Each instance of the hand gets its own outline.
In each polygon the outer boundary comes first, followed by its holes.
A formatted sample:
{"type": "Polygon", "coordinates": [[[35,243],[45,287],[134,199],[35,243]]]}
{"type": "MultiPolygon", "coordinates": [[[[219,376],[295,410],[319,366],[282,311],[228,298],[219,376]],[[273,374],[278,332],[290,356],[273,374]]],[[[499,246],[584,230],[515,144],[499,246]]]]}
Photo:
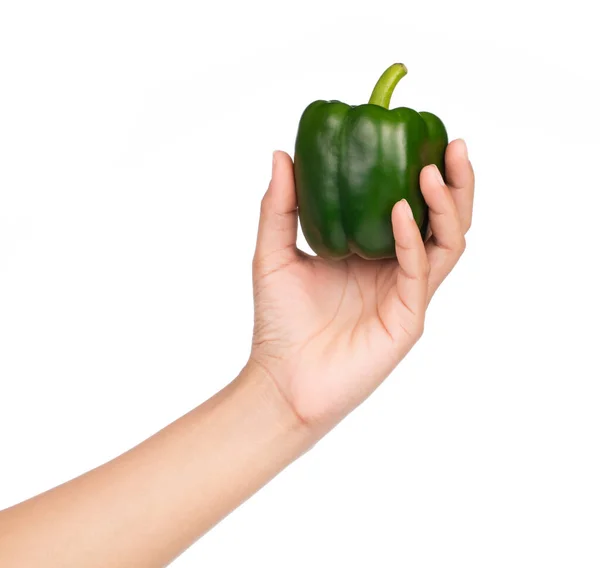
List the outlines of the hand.
{"type": "Polygon", "coordinates": [[[364,400],[389,374],[404,357],[423,333],[426,308],[434,292],[455,265],[465,248],[465,235],[471,224],[474,185],[474,177],[464,141],[458,139],[449,145],[446,155],[446,186],[434,165],[422,169],[420,180],[422,192],[430,210],[430,235],[424,244],[407,202],[399,201],[391,212],[397,259],[366,261],[354,256],[342,261],[329,261],[303,253],[296,248],[298,220],[292,160],[286,153],[274,153],[272,179],[262,202],[258,237],[253,267],[255,318],[253,345],[249,364],[260,367],[301,422],[313,428],[331,427],[364,400]]]}

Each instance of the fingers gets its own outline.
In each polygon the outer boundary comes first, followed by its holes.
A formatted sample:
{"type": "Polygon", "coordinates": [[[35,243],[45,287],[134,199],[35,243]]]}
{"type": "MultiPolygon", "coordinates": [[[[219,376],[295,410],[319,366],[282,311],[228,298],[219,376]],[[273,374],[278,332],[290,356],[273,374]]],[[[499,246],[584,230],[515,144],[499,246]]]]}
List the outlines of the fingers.
{"type": "Polygon", "coordinates": [[[431,237],[427,242],[425,246],[430,266],[430,270],[428,286],[428,300],[455,265],[465,249],[465,240],[462,221],[456,204],[450,189],[445,184],[436,166],[432,165],[422,169],[420,181],[421,190],[429,208],[429,220],[431,231],[431,237]]]}
{"type": "Polygon", "coordinates": [[[415,222],[409,205],[405,199],[395,204],[392,213],[392,221],[394,236],[396,244],[396,254],[399,266],[395,289],[391,290],[383,304],[382,319],[391,336],[396,338],[400,331],[406,332],[416,340],[422,333],[426,303],[429,266],[425,250],[418,226],[415,222]]]}
{"type": "Polygon", "coordinates": [[[446,176],[450,190],[456,205],[461,222],[463,233],[467,232],[471,226],[474,194],[474,174],[473,169],[468,157],[467,147],[464,141],[460,139],[454,141],[448,146],[445,158],[446,176]]]}
{"type": "Polygon", "coordinates": [[[297,204],[295,191],[292,160],[288,154],[279,151],[274,153],[273,160],[272,177],[268,188],[261,202],[261,209],[255,257],[255,264],[260,265],[261,271],[269,272],[278,268],[296,258],[298,253],[296,246],[298,218],[297,213],[297,204]]]}

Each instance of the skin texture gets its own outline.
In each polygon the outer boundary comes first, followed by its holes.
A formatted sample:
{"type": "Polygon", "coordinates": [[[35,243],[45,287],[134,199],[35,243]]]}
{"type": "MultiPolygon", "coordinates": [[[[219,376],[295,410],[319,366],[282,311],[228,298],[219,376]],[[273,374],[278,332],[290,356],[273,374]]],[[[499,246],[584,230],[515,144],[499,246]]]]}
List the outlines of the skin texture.
{"type": "Polygon", "coordinates": [[[391,220],[391,211],[396,202],[406,198],[424,239],[428,229],[427,207],[419,186],[420,171],[425,165],[434,164],[444,174],[444,155],[448,140],[446,130],[441,120],[431,113],[422,113],[403,107],[390,110],[374,104],[351,106],[335,101],[314,101],[304,112],[300,120],[295,150],[295,180],[301,226],[307,242],[319,256],[331,259],[341,259],[354,254],[366,259],[395,258],[395,244],[391,220]]]}
{"type": "Polygon", "coordinates": [[[426,307],[435,291],[459,259],[465,248],[465,235],[471,224],[474,182],[473,172],[464,141],[458,140],[448,146],[445,156],[447,185],[435,165],[426,166],[420,173],[420,187],[429,209],[430,236],[425,243],[405,201],[395,203],[391,214],[396,254],[395,259],[365,260],[355,255],[341,261],[306,255],[296,248],[298,215],[291,158],[282,153],[277,153],[272,184],[264,199],[254,268],[256,319],[252,358],[266,370],[302,421],[327,429],[358,405],[374,390],[409,351],[422,334],[426,307]]]}
{"type": "Polygon", "coordinates": [[[369,261],[353,256],[339,263],[305,255],[296,248],[298,218],[291,157],[279,151],[275,156],[271,182],[263,200],[253,270],[255,325],[251,356],[239,376],[212,398],[119,457],[67,483],[0,512],[0,567],[5,568],[162,568],[315,443],[374,390],[412,347],[423,331],[425,311],[431,296],[459,259],[466,245],[464,236],[471,223],[474,178],[463,141],[450,144],[446,156],[448,186],[442,183],[436,167],[427,167],[420,173],[421,187],[431,213],[431,234],[425,245],[405,201],[397,203],[391,212],[397,259],[369,261]]]}

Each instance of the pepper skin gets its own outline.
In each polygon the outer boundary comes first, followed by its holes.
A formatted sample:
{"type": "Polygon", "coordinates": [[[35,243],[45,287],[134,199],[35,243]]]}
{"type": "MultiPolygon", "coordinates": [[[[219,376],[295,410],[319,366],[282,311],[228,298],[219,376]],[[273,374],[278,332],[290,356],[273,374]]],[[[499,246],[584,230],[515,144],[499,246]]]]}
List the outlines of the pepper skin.
{"type": "Polygon", "coordinates": [[[391,212],[394,204],[404,198],[408,201],[424,239],[428,224],[428,210],[419,186],[420,169],[429,164],[436,164],[444,176],[444,156],[448,141],[447,132],[441,120],[431,113],[419,112],[403,107],[389,110],[391,95],[397,83],[407,72],[403,64],[394,64],[386,70],[377,83],[368,104],[353,106],[337,101],[315,101],[306,108],[300,120],[295,148],[294,171],[300,222],[306,240],[316,254],[326,259],[342,259],[354,254],[366,259],[392,258],[396,255],[391,220],[391,212]]]}

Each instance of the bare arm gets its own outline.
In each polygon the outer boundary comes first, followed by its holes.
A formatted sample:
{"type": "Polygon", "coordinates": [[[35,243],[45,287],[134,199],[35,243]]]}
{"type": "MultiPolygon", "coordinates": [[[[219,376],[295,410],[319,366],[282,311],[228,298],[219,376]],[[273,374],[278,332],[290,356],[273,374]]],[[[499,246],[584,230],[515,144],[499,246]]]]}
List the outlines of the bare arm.
{"type": "Polygon", "coordinates": [[[76,479],[0,513],[0,566],[7,568],[41,567],[52,568],[162,567],[170,562],[197,539],[309,447],[311,440],[305,425],[299,422],[270,379],[255,368],[247,367],[236,380],[206,402],[123,455],[76,479]]]}
{"type": "Polygon", "coordinates": [[[275,155],[272,181],[263,200],[254,265],[255,328],[250,361],[237,379],[210,400],[122,456],[70,482],[0,513],[0,567],[5,568],[101,568],[163,567],[309,447],[372,393],[414,345],[423,331],[425,311],[432,295],[460,258],[471,221],[474,179],[465,144],[460,140],[449,145],[446,156],[447,184],[433,165],[421,172],[421,188],[430,210],[431,237],[424,244],[408,203],[399,201],[391,212],[397,258],[375,262],[352,257],[344,261],[328,261],[303,254],[295,247],[298,219],[291,158],[282,152],[275,155]]]}

